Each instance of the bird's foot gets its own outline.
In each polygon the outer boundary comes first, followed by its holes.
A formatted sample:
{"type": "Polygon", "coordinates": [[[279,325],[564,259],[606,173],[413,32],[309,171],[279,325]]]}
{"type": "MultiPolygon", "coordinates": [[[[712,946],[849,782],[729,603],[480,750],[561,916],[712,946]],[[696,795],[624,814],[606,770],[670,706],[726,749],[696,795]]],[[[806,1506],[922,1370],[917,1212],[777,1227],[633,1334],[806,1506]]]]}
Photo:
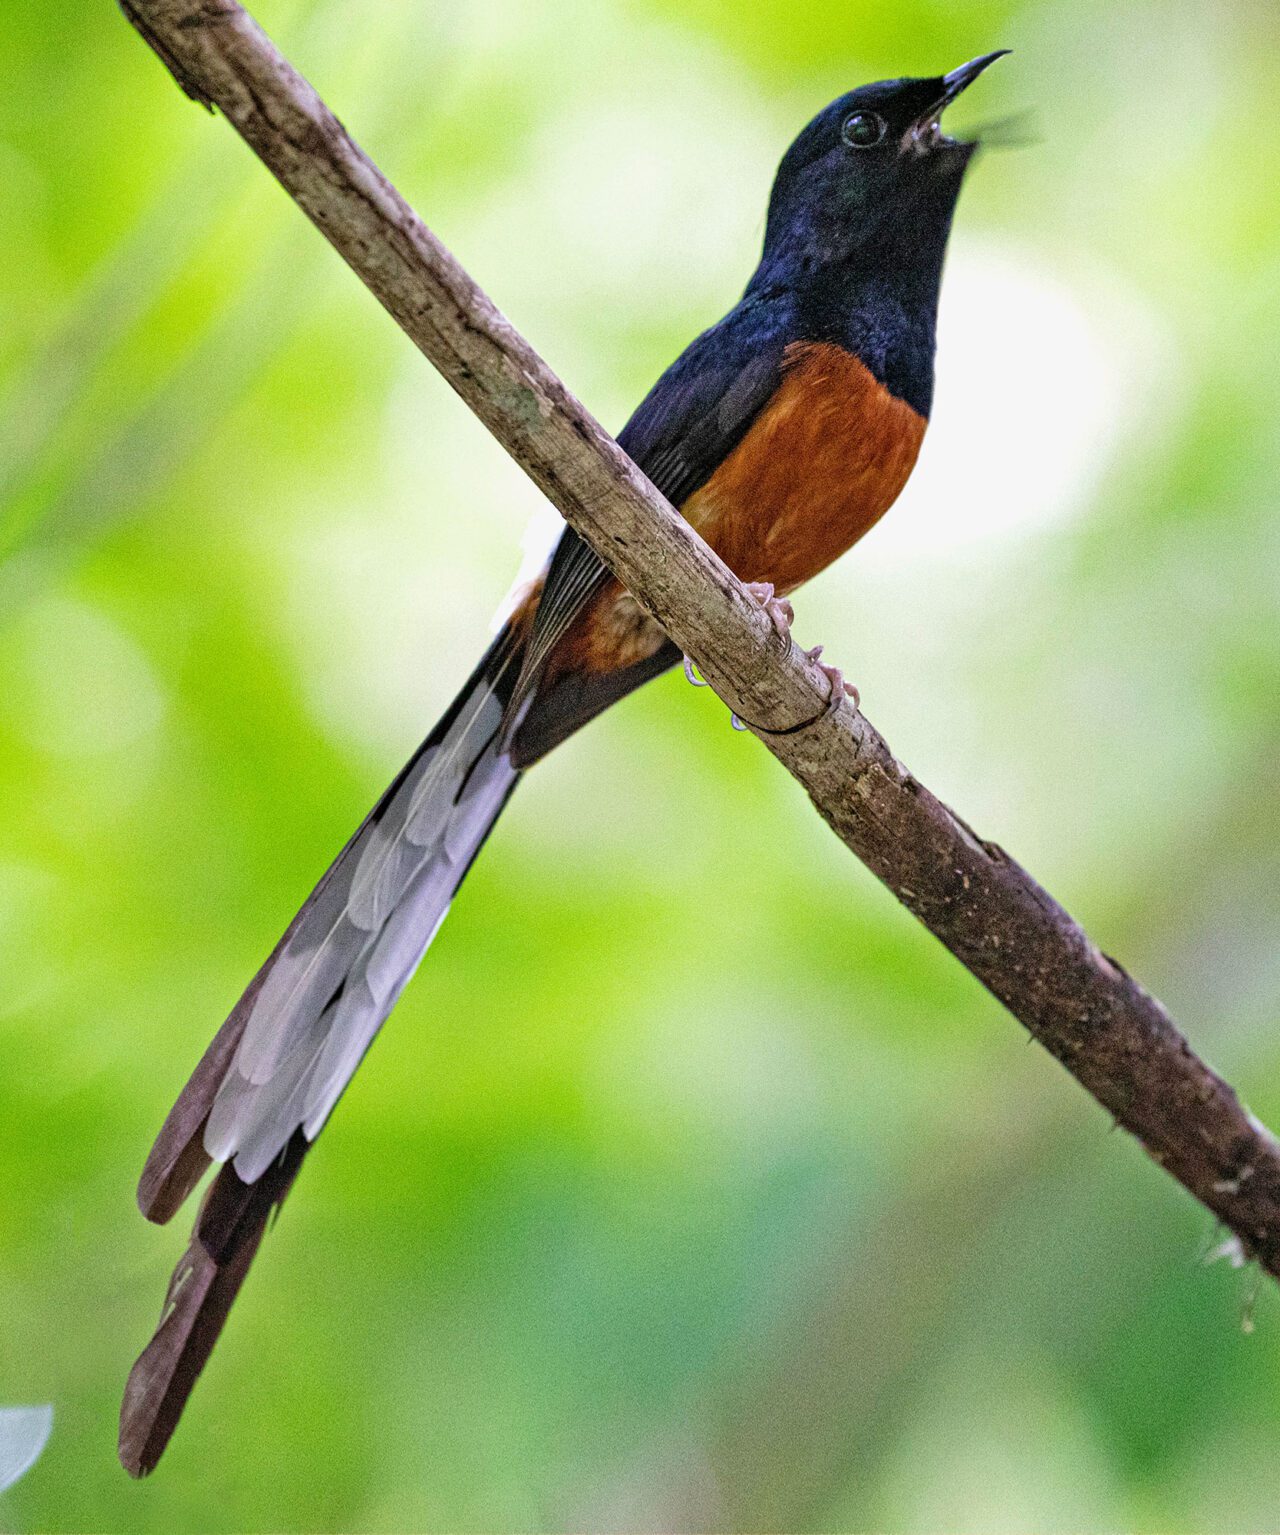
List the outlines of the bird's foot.
{"type": "MultiPolygon", "coordinates": [[[[795,612],[789,600],[776,594],[774,584],[766,582],[745,583],[745,590],[755,603],[769,616],[779,636],[789,640],[795,612]]],[[[833,712],[843,698],[850,697],[856,709],[860,707],[860,696],[857,687],[846,680],[838,667],[820,661],[824,646],[816,645],[804,653],[806,659],[817,663],[828,681],[830,690],[828,712],[833,712]]],[[[693,660],[686,654],[683,658],[684,673],[689,683],[700,688],[709,685],[695,674],[693,660]]],[[[736,730],[745,730],[750,727],[735,714],[731,714],[731,725],[736,730]]]]}
{"type": "Polygon", "coordinates": [[[820,661],[824,648],[820,643],[804,653],[807,659],[818,663],[820,669],[827,678],[830,686],[830,707],[834,709],[840,699],[847,696],[853,701],[855,709],[860,708],[860,696],[856,686],[845,679],[840,668],[820,661]]]}
{"type": "MultiPolygon", "coordinates": [[[[745,591],[770,618],[778,634],[783,637],[789,637],[794,617],[793,607],[786,598],[777,596],[773,584],[767,582],[745,583],[745,591]]],[[[683,658],[683,669],[687,682],[696,687],[705,687],[710,684],[696,675],[693,659],[686,654],[683,658]]],[[[734,717],[735,728],[746,728],[734,717]]]]}
{"type": "Polygon", "coordinates": [[[745,590],[752,599],[769,617],[780,636],[788,637],[794,620],[794,609],[787,598],[776,595],[774,585],[769,582],[745,583],[745,590]]]}

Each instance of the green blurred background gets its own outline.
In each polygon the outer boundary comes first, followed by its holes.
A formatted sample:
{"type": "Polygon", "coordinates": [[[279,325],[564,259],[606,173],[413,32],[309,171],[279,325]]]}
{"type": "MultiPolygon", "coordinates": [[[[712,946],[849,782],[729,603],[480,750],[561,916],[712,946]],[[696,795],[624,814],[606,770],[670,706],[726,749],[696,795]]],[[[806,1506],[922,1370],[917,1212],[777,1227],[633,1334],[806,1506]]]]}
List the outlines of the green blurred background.
{"type": "MultiPolygon", "coordinates": [[[[114,1462],[117,1399],[186,1235],[142,1222],[132,1192],[148,1142],[203,1046],[317,875],[463,678],[512,575],[537,496],[223,125],[184,100],[107,0],[13,1],[0,9],[0,1137],[0,1403],[52,1401],[57,1421],[46,1457],[0,1504],[0,1529],[77,1531],[512,1530],[1259,1531],[1280,1528],[1280,1307],[1252,1273],[1203,1261],[1218,1239],[1209,1217],[1168,1180],[837,844],[769,756],[675,675],[630,700],[532,774],[307,1168],[157,1475],[134,1486],[114,1462]]],[[[967,99],[956,125],[1030,106],[1040,142],[980,160],[963,201],[944,300],[936,423],[916,480],[886,524],[799,598],[798,636],[845,664],[871,717],[922,779],[1026,863],[1159,996],[1263,1118],[1280,1122],[1280,432],[1280,23],[1273,0],[867,0],[639,0],[263,2],[257,14],[449,245],[585,401],[615,429],[669,358],[734,300],[756,256],[770,173],[795,130],[836,92],[886,74],[936,72],[995,46],[1018,50],[967,99]]]]}

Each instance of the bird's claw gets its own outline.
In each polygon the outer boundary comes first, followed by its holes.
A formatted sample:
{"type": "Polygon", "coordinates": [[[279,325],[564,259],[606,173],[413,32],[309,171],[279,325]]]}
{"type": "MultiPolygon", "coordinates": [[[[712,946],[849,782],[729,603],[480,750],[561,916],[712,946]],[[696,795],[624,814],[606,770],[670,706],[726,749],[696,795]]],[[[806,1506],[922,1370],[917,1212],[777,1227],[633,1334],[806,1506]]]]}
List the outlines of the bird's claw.
{"type": "MultiPolygon", "coordinates": [[[[786,598],[777,596],[772,582],[745,583],[745,590],[752,599],[769,617],[779,635],[789,639],[794,616],[792,605],[786,598]]],[[[819,644],[804,653],[806,659],[817,663],[828,681],[830,692],[827,712],[833,712],[845,697],[851,698],[856,710],[860,706],[860,696],[857,687],[845,679],[839,667],[824,663],[820,660],[824,647],[819,644]]],[[[687,654],[683,658],[684,673],[689,683],[697,687],[707,687],[708,683],[696,675],[692,659],[687,654]]],[[[739,732],[750,727],[735,714],[731,714],[731,727],[739,732]]]]}
{"type": "Polygon", "coordinates": [[[696,675],[692,658],[686,654],[683,658],[683,668],[686,679],[693,687],[706,687],[710,685],[696,675]]]}
{"type": "Polygon", "coordinates": [[[767,582],[745,583],[745,591],[768,616],[780,636],[788,637],[794,620],[794,609],[787,598],[776,595],[773,583],[767,582]]]}
{"type": "Polygon", "coordinates": [[[845,679],[839,667],[821,662],[820,658],[824,648],[820,643],[805,652],[806,659],[818,663],[820,669],[827,678],[830,686],[830,706],[833,710],[842,698],[848,696],[853,702],[855,709],[860,708],[860,695],[856,686],[845,679]]]}

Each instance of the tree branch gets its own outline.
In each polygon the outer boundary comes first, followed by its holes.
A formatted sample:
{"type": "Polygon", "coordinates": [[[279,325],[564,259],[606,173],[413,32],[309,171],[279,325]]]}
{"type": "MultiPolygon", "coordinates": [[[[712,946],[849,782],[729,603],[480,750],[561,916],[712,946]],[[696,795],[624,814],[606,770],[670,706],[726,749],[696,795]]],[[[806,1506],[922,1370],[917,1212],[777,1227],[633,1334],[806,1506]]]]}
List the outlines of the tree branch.
{"type": "Polygon", "coordinates": [[[235,0],[121,0],[124,11],[190,96],[224,114],[317,227],[485,425],[701,670],[717,692],[801,784],[836,835],[1160,1164],[1217,1217],[1273,1276],[1280,1277],[1280,1145],[1190,1047],[1159,1002],[1094,945],[1068,914],[1000,848],[978,837],[899,763],[871,724],[847,701],[828,711],[828,680],[791,640],[780,637],[731,572],[668,504],[477,287],[235,0]]]}

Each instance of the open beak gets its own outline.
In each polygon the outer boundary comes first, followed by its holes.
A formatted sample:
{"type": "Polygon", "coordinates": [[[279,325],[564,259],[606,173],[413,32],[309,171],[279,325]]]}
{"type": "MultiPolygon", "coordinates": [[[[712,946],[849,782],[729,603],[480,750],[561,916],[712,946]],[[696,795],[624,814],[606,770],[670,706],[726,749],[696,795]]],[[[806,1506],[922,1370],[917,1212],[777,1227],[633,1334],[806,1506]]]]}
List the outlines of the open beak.
{"type": "Polygon", "coordinates": [[[993,63],[1012,51],[1007,49],[992,52],[973,59],[942,77],[942,92],[937,101],[911,125],[903,141],[903,149],[923,153],[939,147],[953,146],[958,142],[948,138],[941,132],[940,119],[944,110],[959,96],[993,63]]]}

